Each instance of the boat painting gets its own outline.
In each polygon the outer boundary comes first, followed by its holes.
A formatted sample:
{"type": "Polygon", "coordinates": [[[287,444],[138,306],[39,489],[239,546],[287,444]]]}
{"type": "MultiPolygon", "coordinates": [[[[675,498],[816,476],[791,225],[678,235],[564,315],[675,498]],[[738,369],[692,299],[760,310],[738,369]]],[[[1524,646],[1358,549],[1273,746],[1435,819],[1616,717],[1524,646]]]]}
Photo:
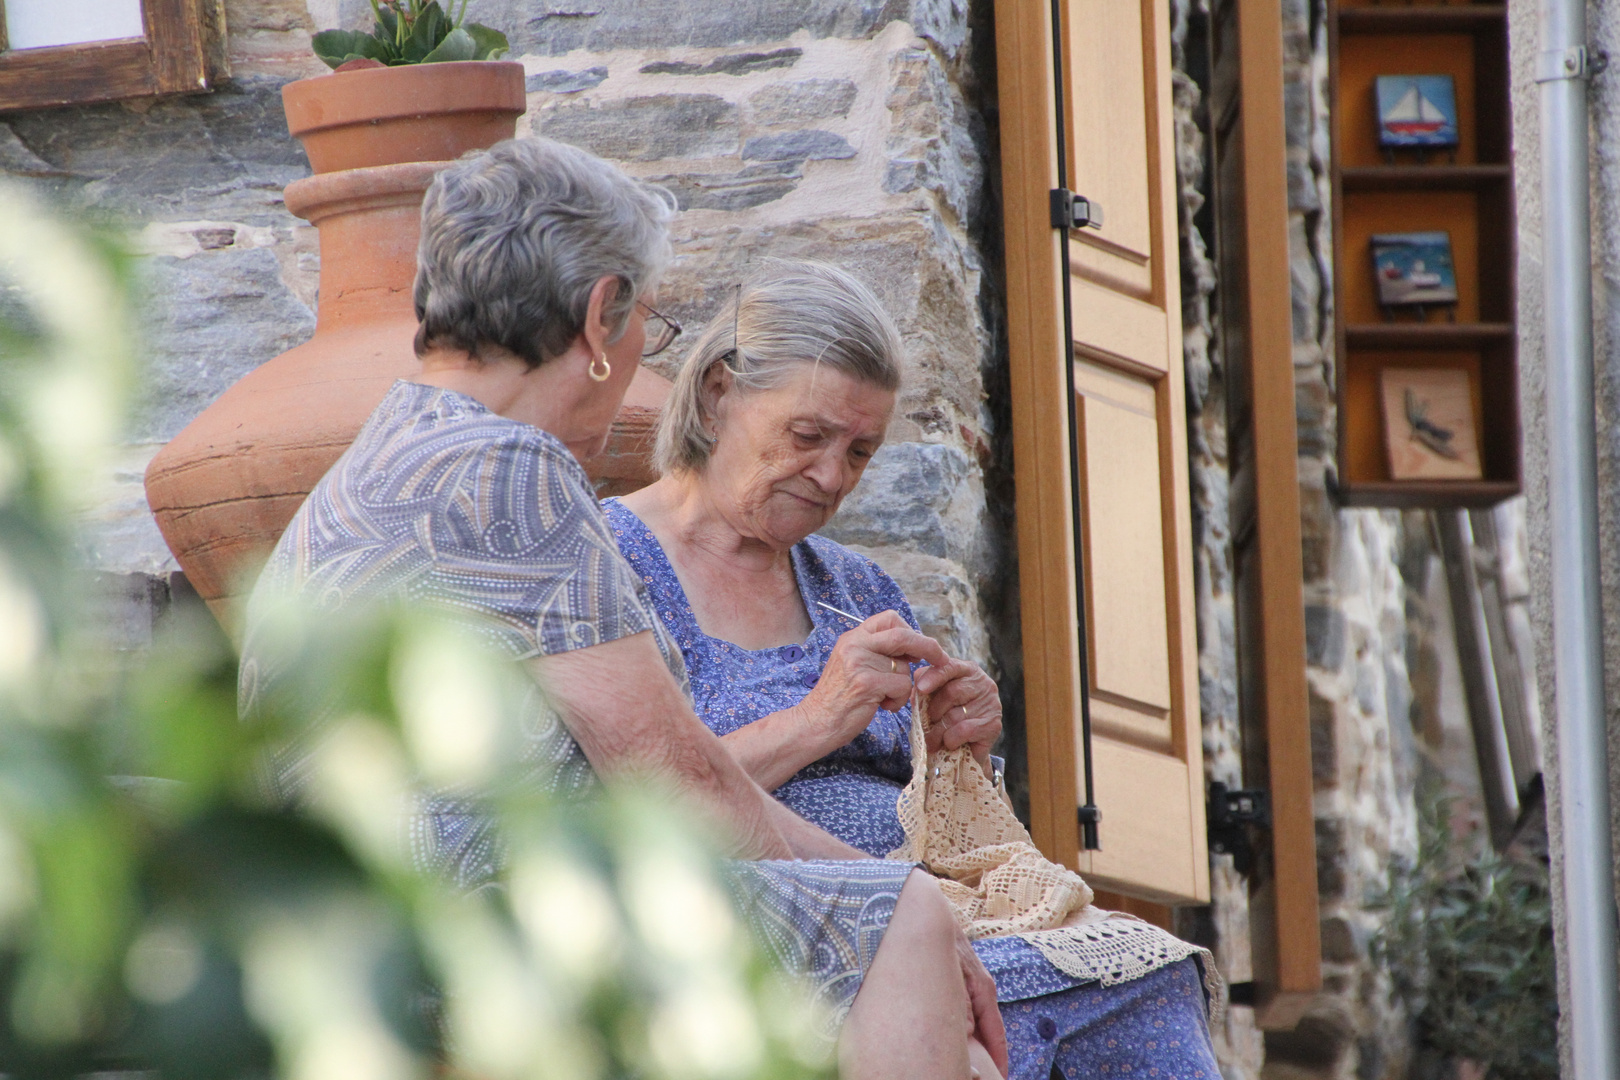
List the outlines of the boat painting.
{"type": "Polygon", "coordinates": [[[1455,305],[1458,299],[1450,236],[1444,231],[1374,235],[1369,240],[1377,285],[1378,303],[1385,307],[1435,306],[1455,305]]]}
{"type": "Polygon", "coordinates": [[[1378,141],[1382,148],[1455,148],[1458,144],[1457,112],[1453,78],[1448,75],[1389,75],[1376,77],[1375,92],[1379,122],[1378,141]]]}

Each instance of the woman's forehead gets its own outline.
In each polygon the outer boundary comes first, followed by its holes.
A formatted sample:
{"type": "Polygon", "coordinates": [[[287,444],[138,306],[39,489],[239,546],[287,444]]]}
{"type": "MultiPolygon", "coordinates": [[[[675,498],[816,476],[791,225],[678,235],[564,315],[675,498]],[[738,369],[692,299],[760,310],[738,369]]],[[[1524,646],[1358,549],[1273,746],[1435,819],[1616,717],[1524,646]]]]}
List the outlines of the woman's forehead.
{"type": "Polygon", "coordinates": [[[812,420],[825,429],[849,431],[859,436],[882,436],[895,404],[895,392],[823,365],[804,365],[789,382],[770,393],[787,418],[812,420]]]}

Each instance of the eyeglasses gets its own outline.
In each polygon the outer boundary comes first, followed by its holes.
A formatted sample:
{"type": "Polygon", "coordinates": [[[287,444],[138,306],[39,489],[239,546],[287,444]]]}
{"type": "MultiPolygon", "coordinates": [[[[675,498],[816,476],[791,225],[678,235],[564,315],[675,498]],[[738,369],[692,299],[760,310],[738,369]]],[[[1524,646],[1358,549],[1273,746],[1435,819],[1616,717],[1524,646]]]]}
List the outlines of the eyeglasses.
{"type": "Polygon", "coordinates": [[[656,336],[649,335],[642,354],[643,358],[655,356],[666,350],[682,333],[682,325],[672,318],[659,312],[643,302],[637,301],[638,306],[642,309],[646,317],[657,320],[662,325],[656,336]]]}

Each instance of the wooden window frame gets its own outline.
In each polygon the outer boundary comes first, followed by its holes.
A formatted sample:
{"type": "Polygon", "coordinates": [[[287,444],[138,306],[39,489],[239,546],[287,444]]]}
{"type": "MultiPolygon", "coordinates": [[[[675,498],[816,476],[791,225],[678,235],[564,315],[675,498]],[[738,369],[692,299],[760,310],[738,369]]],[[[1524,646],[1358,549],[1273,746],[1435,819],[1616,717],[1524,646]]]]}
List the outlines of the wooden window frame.
{"type": "Polygon", "coordinates": [[[5,49],[4,8],[0,7],[0,112],[86,104],[208,90],[229,73],[224,51],[225,27],[223,0],[141,0],[144,36],[20,50],[5,49]]]}

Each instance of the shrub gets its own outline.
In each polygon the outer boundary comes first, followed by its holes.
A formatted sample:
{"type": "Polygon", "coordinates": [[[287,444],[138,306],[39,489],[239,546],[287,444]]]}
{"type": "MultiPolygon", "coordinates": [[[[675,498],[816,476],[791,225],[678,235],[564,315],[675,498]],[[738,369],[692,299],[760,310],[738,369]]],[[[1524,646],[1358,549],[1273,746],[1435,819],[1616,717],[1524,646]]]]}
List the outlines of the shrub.
{"type": "Polygon", "coordinates": [[[1416,863],[1399,861],[1392,865],[1389,889],[1377,902],[1388,914],[1382,930],[1373,942],[1373,956],[1387,964],[1396,994],[1408,1004],[1420,1043],[1441,1055],[1485,1063],[1496,1080],[1555,1080],[1558,1074],[1557,1027],[1558,1011],[1548,867],[1540,861],[1504,858],[1477,841],[1460,841],[1452,836],[1448,803],[1443,799],[1426,800],[1420,810],[1420,849],[1416,863]]]}

